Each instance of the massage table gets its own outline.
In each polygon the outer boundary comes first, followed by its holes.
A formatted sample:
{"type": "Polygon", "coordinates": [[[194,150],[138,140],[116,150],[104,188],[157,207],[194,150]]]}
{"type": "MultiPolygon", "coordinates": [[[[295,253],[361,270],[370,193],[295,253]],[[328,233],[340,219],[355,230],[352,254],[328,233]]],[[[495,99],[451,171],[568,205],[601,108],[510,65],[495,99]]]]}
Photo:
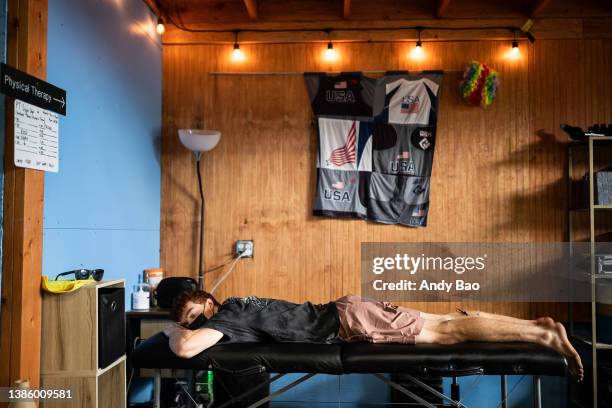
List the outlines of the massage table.
{"type": "Polygon", "coordinates": [[[179,358],[169,349],[167,337],[161,332],[138,344],[131,354],[131,361],[134,368],[154,369],[154,408],[160,407],[161,369],[210,370],[238,376],[260,373],[273,373],[266,383],[260,384],[222,404],[218,408],[225,408],[290,373],[303,373],[301,377],[248,407],[255,408],[320,373],[339,375],[353,373],[370,374],[426,407],[435,407],[407,388],[389,379],[384,373],[403,373],[404,377],[424,391],[443,399],[452,407],[466,407],[458,398],[458,391],[449,397],[416,378],[424,376],[452,377],[455,385],[457,377],[471,375],[501,375],[501,407],[507,407],[506,375],[533,375],[534,407],[541,408],[541,375],[566,376],[567,363],[564,357],[550,349],[530,343],[465,343],[454,345],[418,345],[355,343],[329,344],[269,343],[219,344],[190,359],[179,358]]]}

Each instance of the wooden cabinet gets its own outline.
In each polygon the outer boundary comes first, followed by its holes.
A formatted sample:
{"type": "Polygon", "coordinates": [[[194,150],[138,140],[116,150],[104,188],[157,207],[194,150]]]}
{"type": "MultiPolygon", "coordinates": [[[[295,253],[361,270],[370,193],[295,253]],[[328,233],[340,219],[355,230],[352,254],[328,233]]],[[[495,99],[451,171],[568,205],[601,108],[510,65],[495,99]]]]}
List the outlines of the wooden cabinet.
{"type": "Polygon", "coordinates": [[[42,315],[41,363],[41,388],[50,389],[70,389],[72,398],[68,400],[49,400],[41,402],[43,407],[80,408],[126,408],[126,375],[125,338],[116,338],[122,348],[122,354],[106,367],[99,367],[99,338],[105,333],[99,333],[99,321],[100,317],[99,302],[101,294],[115,288],[119,290],[124,289],[124,280],[98,282],[82,287],[74,292],[56,295],[48,293],[43,294],[42,315]]]}

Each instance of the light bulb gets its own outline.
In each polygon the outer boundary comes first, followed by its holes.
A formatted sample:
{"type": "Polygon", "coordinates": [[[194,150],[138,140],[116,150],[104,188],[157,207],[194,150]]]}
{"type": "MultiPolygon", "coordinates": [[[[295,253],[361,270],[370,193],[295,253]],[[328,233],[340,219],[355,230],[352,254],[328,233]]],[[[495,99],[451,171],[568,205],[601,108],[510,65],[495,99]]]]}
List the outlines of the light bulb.
{"type": "Polygon", "coordinates": [[[331,40],[328,44],[327,48],[324,53],[324,59],[328,61],[334,61],[336,60],[338,55],[337,54],[336,50],[334,50],[331,40]]]}
{"type": "Polygon", "coordinates": [[[235,43],[234,45],[234,49],[232,55],[232,59],[233,61],[240,62],[245,60],[245,56],[243,52],[240,49],[238,43],[235,43]]]}
{"type": "Polygon", "coordinates": [[[422,59],[424,55],[424,52],[422,48],[422,43],[420,40],[416,42],[416,44],[415,48],[411,50],[410,56],[414,59],[422,59]]]}
{"type": "Polygon", "coordinates": [[[159,18],[157,23],[156,30],[159,35],[160,35],[164,34],[165,30],[165,27],[161,18],[159,18]]]}
{"type": "Polygon", "coordinates": [[[512,43],[512,48],[510,52],[510,58],[515,59],[519,58],[520,54],[518,43],[515,39],[512,43]]]}

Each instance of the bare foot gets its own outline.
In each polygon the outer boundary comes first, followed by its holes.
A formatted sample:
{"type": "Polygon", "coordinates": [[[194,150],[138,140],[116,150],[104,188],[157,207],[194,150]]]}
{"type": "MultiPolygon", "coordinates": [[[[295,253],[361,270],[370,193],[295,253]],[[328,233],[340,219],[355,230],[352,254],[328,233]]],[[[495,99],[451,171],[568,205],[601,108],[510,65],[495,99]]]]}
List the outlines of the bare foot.
{"type": "Polygon", "coordinates": [[[555,322],[552,318],[548,317],[543,317],[536,319],[536,324],[540,326],[544,327],[548,329],[555,330],[555,322]]]}
{"type": "MultiPolygon", "coordinates": [[[[564,326],[560,323],[554,323],[551,328],[553,335],[550,341],[550,346],[564,356],[565,356],[568,362],[570,374],[579,382],[583,381],[584,373],[584,369],[579,355],[569,340],[564,326]]],[[[548,325],[551,323],[547,321],[542,321],[542,325],[548,325]]]]}

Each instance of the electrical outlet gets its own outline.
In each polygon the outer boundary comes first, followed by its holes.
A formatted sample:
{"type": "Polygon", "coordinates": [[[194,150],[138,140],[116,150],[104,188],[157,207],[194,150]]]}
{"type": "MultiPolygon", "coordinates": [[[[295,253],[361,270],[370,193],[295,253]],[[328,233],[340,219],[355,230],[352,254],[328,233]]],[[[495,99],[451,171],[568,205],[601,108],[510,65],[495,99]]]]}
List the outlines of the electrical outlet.
{"type": "Polygon", "coordinates": [[[237,240],[235,244],[235,256],[240,256],[238,255],[243,254],[242,258],[253,258],[254,254],[254,244],[252,240],[237,240]]]}

